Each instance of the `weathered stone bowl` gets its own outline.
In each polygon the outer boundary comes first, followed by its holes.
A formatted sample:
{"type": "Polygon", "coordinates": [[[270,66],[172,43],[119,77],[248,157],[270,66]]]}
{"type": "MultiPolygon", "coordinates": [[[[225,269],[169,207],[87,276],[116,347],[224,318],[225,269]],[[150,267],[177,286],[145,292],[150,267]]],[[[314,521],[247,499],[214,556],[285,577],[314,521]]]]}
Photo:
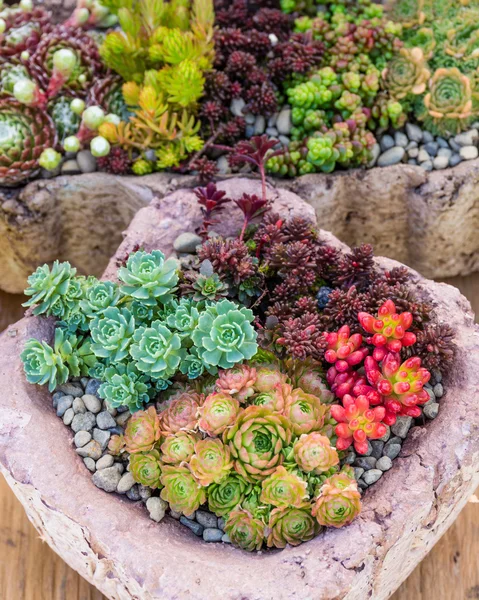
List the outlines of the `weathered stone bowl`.
{"type": "MultiPolygon", "coordinates": [[[[0,469],[42,537],[65,561],[112,600],[266,600],[274,599],[354,600],[386,600],[445,532],[479,483],[479,413],[476,408],[479,385],[479,331],[468,303],[454,287],[427,281],[412,270],[412,281],[419,296],[432,300],[437,321],[446,321],[455,329],[457,346],[456,362],[445,376],[445,392],[438,417],[424,428],[413,428],[393,466],[365,495],[362,515],[349,527],[330,531],[299,547],[251,554],[224,544],[207,544],[169,517],[157,524],[150,520],[142,504],[130,502],[123,496],[109,495],[94,486],[81,458],[71,449],[71,432],[56,416],[48,391],[26,383],[19,355],[26,338],[52,339],[53,322],[29,316],[12,326],[0,337],[0,469]]],[[[104,276],[113,277],[117,261],[138,242],[147,250],[158,247],[168,253],[177,234],[199,224],[199,211],[192,192],[183,190],[151,204],[137,213],[116,256],[112,260],[104,276]]],[[[275,199],[276,207],[283,213],[292,211],[311,216],[311,208],[289,192],[279,191],[275,199]]],[[[241,179],[222,185],[231,195],[254,190],[255,183],[241,179]]],[[[239,213],[234,211],[224,233],[235,231],[240,223],[239,213]]],[[[397,263],[385,258],[377,259],[380,266],[389,269],[397,263]]],[[[331,244],[342,245],[331,233],[320,233],[331,244]]]]}
{"type": "MultiPolygon", "coordinates": [[[[279,189],[285,188],[295,192],[315,209],[320,225],[353,247],[367,241],[374,245],[377,253],[410,265],[427,277],[440,278],[471,273],[479,268],[479,160],[463,162],[455,168],[428,173],[421,168],[403,164],[391,167],[339,172],[329,175],[310,175],[291,180],[269,180],[279,189]]],[[[194,177],[163,173],[140,177],[120,177],[102,173],[94,173],[34,181],[19,190],[0,190],[0,288],[13,293],[22,292],[27,276],[40,264],[58,259],[71,261],[81,272],[100,275],[121,240],[121,234],[140,208],[178,188],[199,185],[194,177]]]]}

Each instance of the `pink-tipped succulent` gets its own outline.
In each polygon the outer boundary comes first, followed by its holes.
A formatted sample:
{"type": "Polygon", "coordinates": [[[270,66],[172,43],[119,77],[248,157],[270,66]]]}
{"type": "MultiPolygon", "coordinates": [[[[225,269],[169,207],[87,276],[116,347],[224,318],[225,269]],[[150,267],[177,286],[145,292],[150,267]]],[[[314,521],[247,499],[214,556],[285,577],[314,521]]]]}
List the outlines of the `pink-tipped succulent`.
{"type": "Polygon", "coordinates": [[[426,403],[429,399],[429,395],[423,388],[431,376],[430,372],[421,365],[421,358],[413,356],[402,363],[399,353],[388,353],[381,364],[381,369],[373,357],[367,357],[365,364],[366,375],[369,382],[384,398],[384,406],[386,410],[386,415],[383,421],[390,426],[395,423],[398,414],[414,417],[420,416],[421,411],[418,405],[426,403]]]}
{"type": "Polygon", "coordinates": [[[345,372],[338,372],[334,365],[327,370],[326,378],[331,390],[337,398],[342,399],[347,394],[351,394],[355,386],[361,381],[362,377],[358,372],[349,370],[345,372]]]}
{"type": "Polygon", "coordinates": [[[303,361],[294,361],[292,360],[286,361],[290,375],[292,379],[294,386],[303,389],[306,393],[315,395],[320,398],[322,403],[329,404],[334,400],[334,394],[330,391],[325,382],[325,376],[322,364],[311,359],[303,361]]]}
{"type": "Polygon", "coordinates": [[[260,366],[256,368],[256,380],[253,385],[255,392],[261,393],[273,390],[277,385],[286,383],[287,376],[281,372],[277,367],[269,365],[264,366],[260,366]]]}
{"type": "Polygon", "coordinates": [[[254,396],[252,400],[252,404],[266,408],[273,412],[282,413],[285,407],[288,398],[292,392],[292,386],[289,384],[283,383],[285,384],[278,384],[271,390],[266,392],[262,392],[254,396]]]}
{"type": "Polygon", "coordinates": [[[312,514],[322,526],[338,528],[350,524],[361,511],[361,505],[360,494],[351,468],[344,468],[342,472],[334,475],[326,480],[312,509],[312,514]]]}
{"type": "Polygon", "coordinates": [[[349,325],[343,325],[337,332],[323,333],[328,344],[324,357],[327,362],[335,365],[336,370],[341,373],[350,370],[351,367],[356,366],[362,362],[368,353],[367,347],[361,347],[363,340],[361,334],[351,334],[349,325]]]}
{"type": "Polygon", "coordinates": [[[283,413],[290,421],[292,431],[297,435],[307,433],[321,429],[324,423],[327,406],[321,404],[320,399],[316,396],[306,393],[298,387],[287,397],[283,413]]]}
{"type": "Polygon", "coordinates": [[[161,413],[161,429],[166,434],[178,433],[181,430],[195,430],[198,419],[198,410],[202,399],[199,394],[192,392],[183,392],[180,396],[173,400],[168,408],[161,413]]]}
{"type": "Polygon", "coordinates": [[[295,461],[302,471],[309,473],[313,472],[318,475],[327,471],[339,464],[339,457],[336,449],[331,446],[330,439],[319,432],[313,432],[308,434],[303,434],[295,443],[293,449],[294,457],[295,461]]]}
{"type": "Polygon", "coordinates": [[[199,429],[211,437],[215,437],[221,435],[225,429],[233,424],[239,411],[239,401],[228,394],[222,392],[218,392],[209,395],[199,410],[200,417],[198,421],[198,425],[199,429]]]}
{"type": "Polygon", "coordinates": [[[133,454],[143,452],[147,452],[153,449],[160,439],[161,434],[159,417],[154,407],[150,407],[145,411],[139,411],[132,415],[127,424],[124,437],[125,447],[128,453],[133,454]]]}
{"type": "Polygon", "coordinates": [[[222,479],[226,477],[233,467],[233,462],[231,458],[231,452],[228,446],[223,444],[220,439],[207,438],[199,441],[195,445],[195,453],[191,458],[189,464],[189,469],[201,486],[206,487],[213,483],[219,483],[222,479]]]}
{"type": "Polygon", "coordinates": [[[338,450],[345,450],[353,444],[356,451],[360,454],[365,454],[368,449],[368,439],[378,439],[385,435],[387,430],[383,422],[387,410],[382,406],[378,406],[372,409],[366,396],[360,396],[356,398],[348,394],[342,398],[343,406],[339,405],[331,405],[331,415],[338,423],[334,431],[338,437],[336,445],[338,450]]]}
{"type": "Polygon", "coordinates": [[[365,312],[358,312],[358,320],[365,331],[371,335],[367,342],[374,344],[373,358],[377,361],[382,361],[388,352],[400,352],[402,348],[413,345],[416,341],[416,334],[407,331],[410,327],[414,318],[410,312],[397,313],[395,305],[392,300],[388,300],[379,308],[377,318],[365,312]]]}
{"type": "Polygon", "coordinates": [[[183,462],[188,462],[194,453],[195,443],[199,440],[198,435],[193,434],[183,431],[181,431],[173,435],[169,435],[164,441],[161,446],[161,450],[162,462],[170,464],[180,464],[183,462]]]}
{"type": "Polygon", "coordinates": [[[240,402],[244,402],[255,393],[253,387],[256,381],[257,374],[256,369],[245,364],[241,364],[227,370],[221,370],[216,384],[219,391],[235,397],[240,402]]]}

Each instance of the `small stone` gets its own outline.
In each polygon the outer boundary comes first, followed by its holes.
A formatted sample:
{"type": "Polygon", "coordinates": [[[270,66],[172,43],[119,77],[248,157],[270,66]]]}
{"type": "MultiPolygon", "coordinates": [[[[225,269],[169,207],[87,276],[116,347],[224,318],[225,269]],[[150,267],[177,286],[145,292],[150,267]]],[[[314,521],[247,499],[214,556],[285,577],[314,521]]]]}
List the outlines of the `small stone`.
{"type": "Polygon", "coordinates": [[[353,464],[356,458],[356,455],[354,451],[350,451],[345,458],[343,462],[346,464],[350,465],[353,464]]]}
{"type": "Polygon", "coordinates": [[[354,467],[354,471],[355,479],[358,481],[361,477],[365,471],[366,470],[360,467],[354,467]]]}
{"type": "Polygon", "coordinates": [[[383,152],[384,152],[394,147],[395,143],[394,142],[394,138],[391,136],[386,134],[381,138],[380,143],[380,147],[383,152]]]}
{"type": "Polygon", "coordinates": [[[91,434],[89,432],[85,431],[79,431],[79,432],[75,434],[74,439],[75,447],[80,448],[86,445],[92,438],[91,434]]]}
{"type": "Polygon", "coordinates": [[[60,398],[64,397],[66,395],[62,392],[60,391],[57,391],[52,395],[52,399],[53,407],[56,411],[60,398]]]}
{"type": "Polygon", "coordinates": [[[95,379],[91,379],[88,383],[85,388],[85,394],[87,395],[91,395],[96,396],[99,388],[101,384],[101,382],[95,379]]]}
{"type": "Polygon", "coordinates": [[[426,404],[430,403],[431,402],[435,402],[435,395],[433,389],[425,386],[424,388],[427,393],[428,393],[429,397],[429,399],[426,404]]]}
{"type": "Polygon", "coordinates": [[[397,131],[394,136],[395,145],[398,146],[406,148],[409,142],[408,137],[403,132],[397,131]]]}
{"type": "Polygon", "coordinates": [[[410,123],[406,123],[405,130],[406,128],[406,133],[409,139],[410,140],[419,143],[423,140],[423,132],[420,127],[414,124],[410,123]]]}
{"type": "Polygon", "coordinates": [[[291,110],[289,107],[282,109],[279,114],[276,123],[276,127],[279,134],[284,135],[289,135],[292,129],[291,110]]]}
{"type": "Polygon", "coordinates": [[[133,477],[133,474],[129,472],[126,472],[122,477],[119,482],[117,486],[117,491],[121,494],[123,494],[130,490],[133,485],[135,485],[135,481],[133,477]]]}
{"type": "Polygon", "coordinates": [[[433,389],[435,397],[438,398],[442,398],[442,397],[444,394],[444,389],[442,384],[441,383],[437,383],[434,387],[433,389]]]}
{"type": "Polygon", "coordinates": [[[174,241],[173,245],[174,249],[178,252],[189,253],[196,253],[196,247],[202,243],[202,238],[196,234],[191,232],[184,232],[177,237],[174,241]]]}
{"type": "Polygon", "coordinates": [[[123,428],[125,427],[127,422],[130,418],[131,414],[128,410],[127,412],[123,412],[118,415],[115,419],[117,425],[123,428]]]}
{"type": "Polygon", "coordinates": [[[220,542],[224,534],[222,530],[215,528],[206,528],[203,532],[203,540],[206,542],[220,542]]]}
{"type": "Polygon", "coordinates": [[[99,470],[113,466],[114,462],[114,459],[112,455],[106,454],[100,458],[97,462],[96,466],[97,470],[99,470]]]}
{"type": "Polygon", "coordinates": [[[121,478],[121,474],[115,466],[99,470],[95,472],[92,479],[94,484],[99,488],[107,492],[111,493],[116,491],[119,482],[121,478]]]}
{"type": "Polygon", "coordinates": [[[223,543],[231,543],[231,541],[228,535],[228,534],[225,533],[222,537],[221,540],[223,543]]]}
{"type": "Polygon", "coordinates": [[[371,456],[372,456],[377,459],[379,459],[382,455],[384,446],[384,442],[380,440],[373,440],[371,441],[372,451],[371,456]]]}
{"type": "Polygon", "coordinates": [[[76,452],[83,457],[87,457],[91,458],[96,461],[96,460],[100,459],[102,455],[102,451],[100,445],[94,440],[92,440],[82,447],[77,448],[76,452]]]}
{"type": "Polygon", "coordinates": [[[121,435],[124,433],[124,429],[122,427],[116,426],[108,429],[109,432],[114,435],[121,435]]]}
{"type": "Polygon", "coordinates": [[[379,144],[375,143],[371,149],[370,153],[371,157],[368,163],[368,167],[371,168],[376,164],[380,154],[381,154],[381,148],[379,144]]]}
{"type": "Polygon", "coordinates": [[[182,513],[177,511],[175,511],[170,509],[170,516],[176,520],[180,520],[182,513]]]}
{"type": "Polygon", "coordinates": [[[110,413],[106,411],[103,411],[98,414],[96,418],[97,425],[100,429],[105,430],[113,428],[116,426],[116,422],[110,413]]]}
{"type": "Polygon", "coordinates": [[[189,528],[193,533],[199,537],[201,537],[203,533],[204,529],[204,527],[200,524],[184,516],[180,516],[180,523],[189,528]]]}
{"type": "Polygon", "coordinates": [[[382,477],[383,473],[384,472],[379,469],[372,469],[368,471],[363,475],[363,480],[369,485],[367,486],[371,485],[376,482],[382,477]]]}
{"type": "Polygon", "coordinates": [[[465,146],[461,148],[460,152],[460,156],[461,156],[463,160],[469,160],[476,159],[479,155],[479,151],[477,147],[475,146],[465,146]]]}
{"type": "Polygon", "coordinates": [[[392,433],[397,436],[403,439],[407,436],[413,420],[412,417],[406,416],[398,416],[395,424],[391,428],[392,433]]]}
{"type": "Polygon", "coordinates": [[[99,413],[101,410],[102,404],[100,399],[94,395],[90,394],[85,394],[82,398],[84,404],[87,410],[95,414],[99,413]]]}
{"type": "Polygon", "coordinates": [[[386,442],[389,440],[391,433],[390,427],[387,425],[385,425],[386,429],[386,433],[380,438],[379,439],[384,442],[386,442]]]}
{"type": "Polygon", "coordinates": [[[110,407],[106,401],[107,400],[104,400],[102,406],[103,410],[109,413],[112,417],[116,417],[116,416],[118,413],[117,408],[113,407],[110,407]]]}
{"type": "Polygon", "coordinates": [[[449,141],[449,145],[453,151],[457,153],[460,151],[461,147],[458,143],[453,140],[455,139],[450,139],[449,141]]]}
{"type": "Polygon", "coordinates": [[[58,417],[63,417],[67,409],[71,408],[73,403],[73,397],[70,395],[66,396],[64,396],[59,399],[57,406],[57,413],[56,413],[58,417]]]}
{"type": "Polygon", "coordinates": [[[202,510],[196,510],[196,520],[202,525],[206,528],[217,528],[217,517],[213,514],[209,512],[202,510]]]}
{"type": "Polygon", "coordinates": [[[241,98],[236,98],[234,99],[233,99],[230,106],[230,110],[233,115],[239,117],[243,117],[243,110],[246,104],[244,100],[241,98]]]}
{"type": "Polygon", "coordinates": [[[363,468],[365,470],[374,469],[376,465],[377,459],[371,456],[361,456],[356,458],[355,465],[356,466],[363,468]]]}
{"type": "Polygon", "coordinates": [[[277,138],[279,134],[278,135],[278,131],[275,126],[271,128],[267,128],[266,130],[266,134],[270,137],[277,138]]]}
{"type": "Polygon", "coordinates": [[[454,141],[461,147],[474,146],[478,143],[479,139],[479,130],[475,128],[468,131],[459,134],[454,137],[454,141]]]}
{"type": "Polygon", "coordinates": [[[138,489],[138,485],[134,485],[131,489],[127,491],[126,495],[129,499],[133,501],[137,501],[141,500],[140,494],[138,489]]]}
{"type": "Polygon", "coordinates": [[[251,138],[254,134],[254,125],[247,125],[245,129],[245,137],[247,138],[251,138]]]}
{"type": "Polygon", "coordinates": [[[68,382],[59,386],[58,386],[57,390],[64,392],[64,394],[73,396],[74,398],[83,396],[84,393],[82,388],[79,386],[68,382]]]}
{"type": "Polygon", "coordinates": [[[429,171],[428,172],[433,170],[433,162],[429,160],[421,163],[420,162],[421,169],[422,167],[425,171],[429,171]]]}
{"type": "Polygon", "coordinates": [[[411,141],[406,147],[406,151],[410,151],[409,150],[418,148],[418,143],[415,141],[411,141]]]}
{"type": "Polygon", "coordinates": [[[96,428],[94,429],[93,430],[93,439],[97,441],[100,445],[103,451],[105,450],[107,446],[111,436],[111,433],[108,431],[106,431],[96,428]]]}
{"type": "Polygon", "coordinates": [[[62,164],[61,171],[62,174],[67,175],[79,174],[81,171],[79,166],[76,160],[74,159],[69,159],[71,160],[67,160],[62,164]]]}
{"type": "Polygon", "coordinates": [[[151,519],[158,523],[164,518],[168,504],[162,499],[156,496],[148,499],[146,503],[146,507],[149,513],[151,519]]]}
{"type": "Polygon", "coordinates": [[[445,148],[444,147],[440,147],[437,154],[438,157],[442,157],[443,156],[448,158],[449,160],[452,155],[452,151],[449,147],[445,148]]]}
{"type": "Polygon", "coordinates": [[[96,465],[94,460],[93,459],[89,457],[82,458],[85,465],[90,472],[95,473],[96,469],[96,465]]]}
{"type": "Polygon", "coordinates": [[[417,158],[418,162],[420,163],[431,160],[430,159],[430,157],[426,150],[423,147],[419,152],[417,158]]]}
{"type": "Polygon", "coordinates": [[[376,465],[377,469],[382,470],[380,471],[385,471],[389,470],[392,466],[392,462],[391,458],[387,456],[383,456],[378,460],[376,465]]]}
{"type": "Polygon", "coordinates": [[[119,462],[115,462],[112,468],[115,468],[120,474],[121,475],[124,473],[125,469],[123,463],[119,462]]]}
{"type": "Polygon", "coordinates": [[[81,377],[80,380],[82,386],[84,391],[87,385],[90,380],[88,377],[81,377]]]}
{"type": "Polygon", "coordinates": [[[450,167],[454,167],[460,163],[461,163],[463,159],[462,158],[459,153],[454,153],[451,157],[449,161],[449,165],[450,167]]]}
{"type": "Polygon", "coordinates": [[[417,158],[419,154],[419,152],[418,148],[410,148],[412,149],[408,150],[408,156],[411,158],[417,158]]]}
{"type": "Polygon", "coordinates": [[[68,408],[65,412],[65,413],[63,417],[63,422],[66,426],[70,426],[72,422],[75,415],[73,408],[68,408]]]}
{"type": "Polygon", "coordinates": [[[89,150],[80,150],[76,156],[77,163],[82,173],[89,173],[97,171],[97,163],[96,159],[89,150]]]}
{"type": "Polygon", "coordinates": [[[405,150],[403,147],[395,146],[385,152],[379,156],[378,161],[378,166],[383,167],[389,166],[397,164],[401,162],[405,154],[405,150]]]}
{"type": "Polygon", "coordinates": [[[440,148],[449,149],[449,146],[448,141],[441,137],[437,137],[436,140],[440,148]]]}
{"type": "Polygon", "coordinates": [[[368,440],[367,439],[367,445],[368,443],[367,451],[364,453],[360,455],[362,456],[371,456],[373,452],[373,448],[370,441],[368,440]]]}
{"type": "Polygon", "coordinates": [[[218,173],[222,175],[223,175],[227,174],[231,172],[231,169],[228,161],[226,156],[220,156],[217,161],[217,165],[218,173]]]}
{"type": "Polygon", "coordinates": [[[387,444],[384,449],[384,456],[388,457],[392,460],[394,460],[399,454],[401,450],[401,445],[399,444],[387,444]]]}
{"type": "Polygon", "coordinates": [[[432,375],[436,383],[441,383],[442,381],[442,373],[437,369],[433,369],[432,371],[432,375]]]}
{"type": "Polygon", "coordinates": [[[365,490],[368,488],[368,484],[362,479],[358,481],[358,487],[362,490],[364,491],[365,490]]]}
{"type": "Polygon", "coordinates": [[[436,141],[433,142],[430,142],[424,145],[424,150],[430,155],[428,156],[434,157],[437,155],[439,147],[436,141]]]}
{"type": "Polygon", "coordinates": [[[266,121],[264,116],[260,115],[258,115],[255,120],[254,123],[254,135],[261,135],[264,133],[266,126],[266,121]]]}
{"type": "Polygon", "coordinates": [[[278,138],[282,145],[288,148],[291,142],[290,138],[287,138],[289,137],[283,135],[279,135],[278,138]]]}
{"type": "Polygon", "coordinates": [[[252,113],[247,113],[244,118],[246,123],[251,125],[255,123],[256,118],[254,114],[252,113]]]}
{"type": "Polygon", "coordinates": [[[224,531],[225,524],[226,522],[224,518],[223,517],[219,517],[218,520],[218,528],[224,531]]]}
{"type": "Polygon", "coordinates": [[[75,414],[84,414],[87,410],[85,405],[82,399],[80,398],[75,398],[73,402],[73,403],[72,407],[75,414]]]}
{"type": "Polygon", "coordinates": [[[423,412],[426,417],[431,420],[436,418],[438,414],[439,410],[439,403],[438,403],[433,402],[423,407],[423,412]]]}
{"type": "Polygon", "coordinates": [[[416,159],[412,158],[411,158],[407,160],[407,164],[415,166],[417,166],[417,164],[418,164],[416,159]]]}
{"type": "Polygon", "coordinates": [[[87,412],[83,414],[79,414],[75,415],[71,424],[71,428],[75,433],[79,431],[90,431],[94,428],[96,421],[95,416],[92,412],[87,412]]]}
{"type": "Polygon", "coordinates": [[[138,489],[140,496],[140,497],[145,503],[152,495],[152,489],[146,486],[140,485],[139,484],[138,489]]]}
{"type": "Polygon", "coordinates": [[[434,137],[431,133],[427,131],[423,131],[422,139],[423,143],[428,143],[434,141],[434,137]]]}
{"type": "Polygon", "coordinates": [[[279,115],[279,113],[275,113],[268,119],[267,124],[268,128],[275,127],[277,119],[279,115]]]}
{"type": "Polygon", "coordinates": [[[445,156],[436,156],[433,161],[433,165],[435,170],[441,170],[447,168],[449,164],[449,158],[445,156]]]}
{"type": "Polygon", "coordinates": [[[393,436],[388,442],[388,444],[402,444],[402,440],[400,437],[396,436],[393,436]]]}

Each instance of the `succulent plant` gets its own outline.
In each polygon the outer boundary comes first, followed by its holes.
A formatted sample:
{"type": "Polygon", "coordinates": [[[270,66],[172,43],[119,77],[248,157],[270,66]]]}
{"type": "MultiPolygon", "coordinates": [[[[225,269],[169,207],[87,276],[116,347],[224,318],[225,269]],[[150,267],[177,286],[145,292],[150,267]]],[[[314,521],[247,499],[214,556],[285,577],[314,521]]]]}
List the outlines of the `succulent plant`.
{"type": "Polygon", "coordinates": [[[253,517],[251,513],[246,510],[240,508],[230,512],[225,524],[225,531],[233,544],[244,550],[252,551],[261,549],[263,542],[265,531],[265,525],[261,520],[253,517]]]}
{"type": "Polygon", "coordinates": [[[39,160],[42,153],[45,149],[55,146],[56,142],[56,133],[52,120],[46,112],[38,108],[26,106],[9,97],[0,98],[0,185],[7,186],[14,186],[37,174],[40,168],[39,160]]]}
{"type": "Polygon", "coordinates": [[[246,359],[251,359],[257,351],[256,334],[251,324],[254,318],[252,311],[227,300],[223,300],[206,308],[200,317],[197,328],[193,333],[192,338],[201,359],[208,365],[217,366],[225,370],[246,359]]]}
{"type": "Polygon", "coordinates": [[[295,388],[292,392],[286,399],[285,406],[283,413],[289,420],[292,431],[297,435],[318,430],[322,428],[327,410],[327,406],[323,405],[318,397],[304,392],[299,388],[295,388]]]}
{"type": "Polygon", "coordinates": [[[360,334],[355,334],[351,335],[350,327],[344,324],[337,332],[325,333],[324,335],[328,344],[324,354],[325,361],[334,365],[338,372],[343,372],[347,371],[352,367],[360,364],[368,353],[368,349],[360,346],[362,346],[363,339],[360,334]]]}
{"type": "Polygon", "coordinates": [[[301,470],[307,473],[313,473],[319,475],[330,470],[333,467],[339,464],[339,457],[336,449],[332,446],[329,438],[318,432],[314,432],[307,434],[303,434],[293,445],[294,459],[301,470]]]}
{"type": "Polygon", "coordinates": [[[254,391],[261,393],[268,392],[275,389],[277,385],[282,385],[286,383],[286,375],[280,371],[279,367],[272,365],[260,365],[256,367],[256,379],[254,383],[254,391]]]}
{"type": "Polygon", "coordinates": [[[161,429],[166,434],[178,433],[181,430],[194,430],[197,425],[199,407],[203,399],[199,394],[187,391],[182,393],[172,401],[168,408],[161,413],[161,429]]]}
{"type": "Polygon", "coordinates": [[[197,327],[200,314],[193,300],[182,298],[173,314],[169,315],[166,320],[169,327],[178,331],[181,338],[190,338],[192,333],[195,329],[197,327]]]}
{"type": "Polygon", "coordinates": [[[426,19],[426,15],[424,11],[424,7],[425,3],[424,0],[402,0],[399,2],[395,3],[392,9],[392,17],[405,28],[410,28],[418,25],[422,25],[426,19]]]}
{"type": "Polygon", "coordinates": [[[130,457],[130,471],[135,481],[140,484],[154,489],[161,488],[161,483],[160,481],[162,465],[159,452],[155,450],[148,451],[150,452],[133,454],[130,457]]]}
{"type": "Polygon", "coordinates": [[[254,396],[251,403],[256,406],[260,406],[266,408],[272,412],[283,413],[287,399],[291,394],[292,390],[292,386],[288,384],[277,384],[273,389],[267,392],[262,392],[254,396]]]}
{"type": "MultiPolygon", "coordinates": [[[[71,109],[72,98],[67,95],[60,95],[48,103],[48,111],[55,125],[60,143],[64,143],[66,139],[76,134],[80,126],[81,119],[80,116],[71,109]]],[[[79,141],[76,151],[80,149],[79,141]]],[[[79,140],[75,136],[74,140],[79,140]]]]}
{"type": "Polygon", "coordinates": [[[223,282],[215,272],[211,275],[195,274],[191,283],[184,286],[185,293],[192,295],[193,301],[198,302],[206,300],[207,301],[215,301],[220,300],[228,294],[228,285],[223,282]]]}
{"type": "Polygon", "coordinates": [[[63,357],[44,341],[41,342],[35,339],[31,339],[26,342],[21,355],[27,380],[29,383],[41,385],[49,384],[49,389],[52,393],[57,386],[66,382],[69,376],[69,371],[68,367],[64,362],[63,357]]]}
{"type": "Polygon", "coordinates": [[[189,380],[197,379],[203,375],[206,369],[211,374],[216,374],[217,370],[215,367],[206,366],[199,356],[197,350],[193,346],[180,363],[180,372],[187,376],[189,380]]]}
{"type": "Polygon", "coordinates": [[[186,466],[172,465],[166,465],[162,467],[161,483],[164,487],[161,492],[161,498],[168,502],[172,510],[183,513],[188,516],[194,513],[206,500],[206,493],[205,488],[201,486],[186,466]]]}
{"type": "Polygon", "coordinates": [[[269,534],[267,538],[267,547],[285,548],[287,544],[294,546],[310,540],[317,535],[319,528],[318,524],[311,513],[311,504],[306,502],[297,507],[283,507],[273,509],[270,515],[268,526],[269,534]]]}
{"type": "Polygon", "coordinates": [[[51,21],[52,15],[41,6],[33,7],[29,10],[17,10],[13,8],[5,13],[5,29],[2,35],[2,44],[0,50],[0,62],[21,57],[22,52],[32,52],[38,44],[43,35],[47,33],[51,28],[51,21]]]}
{"type": "Polygon", "coordinates": [[[149,253],[141,251],[130,254],[125,267],[120,267],[118,274],[119,279],[125,284],[120,287],[122,294],[130,296],[148,306],[153,306],[158,302],[167,303],[178,281],[177,269],[179,265],[175,259],[165,260],[164,254],[157,249],[149,253]]]}
{"type": "Polygon", "coordinates": [[[119,117],[126,122],[132,113],[128,108],[123,97],[122,89],[123,81],[120,76],[112,75],[109,75],[96,81],[91,88],[89,96],[90,100],[88,104],[100,106],[106,113],[111,113],[119,117]]]}
{"type": "Polygon", "coordinates": [[[231,459],[231,453],[229,447],[224,445],[220,439],[215,439],[208,438],[198,441],[195,445],[195,452],[189,462],[189,468],[191,472],[197,480],[202,486],[206,487],[212,483],[218,483],[228,475],[233,467],[233,463],[231,459]]]}
{"type": "Polygon", "coordinates": [[[286,361],[286,365],[292,379],[294,387],[301,388],[304,392],[317,396],[323,404],[330,404],[334,399],[334,395],[328,388],[326,384],[326,380],[323,367],[321,363],[310,359],[303,361],[286,361]]]}
{"type": "Polygon", "coordinates": [[[54,307],[60,305],[60,312],[56,311],[56,317],[62,317],[64,313],[64,309],[63,300],[67,293],[71,283],[76,273],[76,269],[72,268],[69,262],[64,262],[54,261],[51,268],[46,264],[37,268],[35,272],[27,278],[28,286],[25,290],[25,295],[32,297],[22,305],[28,307],[34,306],[33,314],[37,315],[44,314],[48,316],[53,314],[54,307]]]}
{"type": "Polygon", "coordinates": [[[93,341],[92,348],[95,354],[100,358],[109,359],[112,361],[119,362],[123,360],[128,356],[129,348],[133,340],[133,335],[135,332],[135,322],[129,310],[125,308],[109,307],[100,315],[94,318],[90,325],[91,334],[93,341]]]}
{"type": "Polygon", "coordinates": [[[244,402],[255,393],[253,387],[256,381],[256,369],[246,364],[241,364],[227,370],[221,370],[216,382],[216,386],[220,392],[234,396],[239,402],[244,402]]]}
{"type": "Polygon", "coordinates": [[[157,320],[152,322],[150,327],[142,326],[136,329],[133,336],[133,342],[129,351],[138,369],[156,379],[166,379],[175,374],[179,367],[180,363],[186,356],[186,350],[182,348],[181,339],[179,335],[168,328],[162,321],[157,320]]]}
{"type": "Polygon", "coordinates": [[[126,365],[120,363],[114,366],[106,367],[104,374],[104,380],[98,391],[100,397],[106,400],[109,406],[113,408],[117,408],[121,406],[127,406],[132,413],[139,410],[150,401],[150,396],[152,389],[146,376],[139,372],[131,362],[126,365]]]}
{"type": "Polygon", "coordinates": [[[291,433],[288,420],[283,416],[272,413],[265,408],[251,406],[241,411],[234,425],[225,431],[223,437],[225,443],[229,443],[231,454],[235,461],[234,466],[235,470],[249,482],[261,481],[274,472],[277,466],[283,463],[282,449],[290,443],[291,433]]]}
{"type": "Polygon", "coordinates": [[[424,94],[427,82],[430,76],[430,72],[426,67],[426,61],[422,49],[418,48],[409,49],[407,48],[402,48],[397,55],[391,60],[383,71],[382,75],[386,86],[392,96],[399,100],[404,98],[410,94],[415,95],[424,94]]]}
{"type": "Polygon", "coordinates": [[[227,428],[233,424],[239,411],[239,401],[228,394],[223,392],[219,392],[208,395],[203,404],[199,410],[198,428],[212,438],[221,435],[227,428]]]}
{"type": "Polygon", "coordinates": [[[261,502],[272,505],[276,507],[285,508],[289,506],[299,507],[303,504],[305,499],[308,498],[307,487],[307,482],[294,473],[288,471],[282,466],[278,466],[272,474],[262,481],[262,490],[260,498],[261,502]]]}
{"type": "Polygon", "coordinates": [[[123,435],[112,435],[108,444],[108,450],[110,454],[114,456],[118,456],[124,451],[125,447],[125,439],[123,435]]]}
{"type": "Polygon", "coordinates": [[[114,283],[107,281],[92,281],[91,285],[88,286],[85,293],[85,299],[80,302],[81,310],[91,319],[103,315],[107,308],[116,306],[118,304],[120,297],[118,286],[114,283]]]}
{"type": "Polygon", "coordinates": [[[230,473],[218,483],[212,483],[208,488],[207,492],[209,509],[218,516],[225,517],[238,506],[240,506],[246,495],[250,493],[252,489],[252,484],[248,483],[240,476],[235,473],[230,473]]]}
{"type": "Polygon", "coordinates": [[[188,462],[195,451],[195,445],[198,440],[198,436],[185,431],[178,431],[177,433],[167,436],[161,446],[161,459],[164,463],[173,464],[180,464],[184,462],[188,462]]]}
{"type": "Polygon", "coordinates": [[[329,478],[325,481],[315,502],[312,509],[312,514],[321,526],[334,527],[338,528],[350,524],[361,511],[361,507],[360,494],[352,470],[344,469],[341,473],[336,474],[329,478]]]}
{"type": "Polygon", "coordinates": [[[469,10],[463,10],[460,14],[460,18],[454,24],[455,26],[447,31],[447,38],[444,45],[444,49],[446,54],[460,60],[465,61],[478,58],[478,54],[479,30],[477,21],[478,15],[477,6],[469,10]]]}
{"type": "Polygon", "coordinates": [[[159,442],[161,436],[160,423],[159,417],[154,407],[150,407],[146,410],[137,412],[128,420],[124,436],[126,450],[129,454],[133,454],[152,451],[159,442]]]}

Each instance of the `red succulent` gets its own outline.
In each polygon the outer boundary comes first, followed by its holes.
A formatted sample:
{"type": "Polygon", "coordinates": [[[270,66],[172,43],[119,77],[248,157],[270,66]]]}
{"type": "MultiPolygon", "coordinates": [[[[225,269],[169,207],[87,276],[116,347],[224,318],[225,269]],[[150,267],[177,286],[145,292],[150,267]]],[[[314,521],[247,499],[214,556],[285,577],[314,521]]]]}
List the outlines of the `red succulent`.
{"type": "Polygon", "coordinates": [[[337,332],[323,333],[328,345],[324,357],[327,362],[333,364],[338,372],[346,372],[353,366],[360,364],[364,359],[368,353],[368,349],[361,346],[364,338],[359,334],[351,334],[349,325],[344,325],[337,332]]]}

